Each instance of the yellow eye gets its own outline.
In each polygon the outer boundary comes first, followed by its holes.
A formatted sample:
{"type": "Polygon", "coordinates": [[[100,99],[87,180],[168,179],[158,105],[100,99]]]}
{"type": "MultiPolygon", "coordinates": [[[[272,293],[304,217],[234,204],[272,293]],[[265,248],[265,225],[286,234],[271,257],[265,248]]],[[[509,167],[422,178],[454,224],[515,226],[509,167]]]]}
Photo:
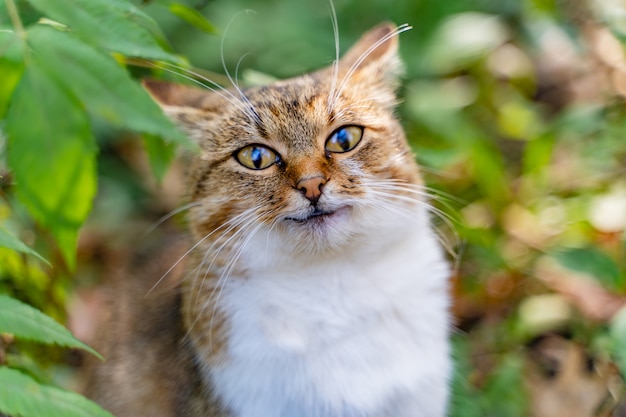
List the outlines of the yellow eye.
{"type": "Polygon", "coordinates": [[[271,149],[262,145],[253,144],[245,147],[236,152],[234,156],[238,162],[249,169],[258,170],[262,170],[268,168],[276,163],[280,160],[278,155],[271,149]]]}
{"type": "Polygon", "coordinates": [[[325,149],[330,152],[339,153],[344,153],[354,149],[361,139],[363,134],[363,128],[356,126],[345,126],[336,130],[327,140],[325,145],[325,149]]]}

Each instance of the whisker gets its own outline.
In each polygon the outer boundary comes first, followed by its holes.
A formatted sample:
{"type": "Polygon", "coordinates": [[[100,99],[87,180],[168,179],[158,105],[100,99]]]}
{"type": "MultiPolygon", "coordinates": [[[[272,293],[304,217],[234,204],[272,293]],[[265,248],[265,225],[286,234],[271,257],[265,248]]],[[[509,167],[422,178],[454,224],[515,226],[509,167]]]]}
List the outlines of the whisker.
{"type": "Polygon", "coordinates": [[[243,61],[250,53],[248,52],[241,56],[237,62],[235,69],[235,82],[237,87],[239,86],[238,81],[238,77],[240,66],[243,61]]]}
{"type": "MultiPolygon", "coordinates": [[[[200,285],[200,289],[195,289],[195,300],[192,300],[192,304],[197,308],[199,307],[202,312],[212,303],[224,277],[225,269],[221,273],[209,295],[204,301],[202,306],[199,306],[201,289],[205,286],[210,272],[212,269],[212,263],[226,245],[221,245],[219,249],[216,252],[209,266],[203,267],[206,260],[206,253],[203,263],[200,263],[197,268],[197,272],[194,281],[198,279],[200,269],[204,269],[205,271],[202,281],[200,285]]],[[[239,231],[232,238],[240,239],[254,222],[252,221],[247,221],[239,231]]],[[[190,325],[185,338],[189,336],[202,314],[199,314],[197,318],[190,325]]],[[[212,315],[215,315],[217,307],[215,303],[215,310],[212,315]]],[[[250,214],[248,210],[246,214],[250,214]]],[[[214,324],[211,321],[211,326],[214,324]]],[[[214,277],[212,280],[215,281],[214,277]]]]}
{"type": "Polygon", "coordinates": [[[377,185],[376,184],[398,185],[403,187],[407,190],[412,189],[427,197],[429,197],[439,202],[447,201],[459,204],[466,204],[466,201],[456,196],[439,189],[438,189],[424,185],[418,185],[409,183],[405,180],[392,178],[390,179],[381,180],[375,179],[371,180],[365,178],[364,183],[377,185]]]}
{"type": "Polygon", "coordinates": [[[246,108],[238,97],[234,95],[227,89],[215,82],[202,75],[183,67],[167,63],[169,64],[153,64],[157,68],[169,72],[194,83],[215,93],[232,104],[241,111],[241,112],[250,116],[246,108]],[[181,71],[185,71],[194,77],[178,72],[181,71]],[[168,66],[177,69],[178,71],[168,68],[168,66]],[[210,83],[208,85],[204,83],[210,83]]]}
{"type": "MultiPolygon", "coordinates": [[[[253,105],[246,96],[241,88],[240,88],[236,79],[234,81],[230,74],[225,61],[224,48],[225,50],[225,39],[233,23],[243,14],[256,13],[251,10],[243,10],[235,15],[226,26],[220,44],[220,54],[222,66],[226,75],[239,95],[241,100],[247,105],[247,109],[246,114],[254,121],[258,124],[262,124],[260,118],[253,105]]],[[[240,66],[238,62],[237,67],[240,66]]]]}
{"type": "MultiPolygon", "coordinates": [[[[430,212],[434,214],[438,219],[442,221],[451,232],[456,243],[449,242],[441,231],[435,228],[435,236],[439,242],[454,259],[458,261],[458,255],[453,248],[461,241],[454,224],[459,222],[454,217],[440,209],[435,207],[423,200],[416,197],[431,197],[422,187],[399,180],[370,180],[368,179],[363,182],[368,186],[368,192],[377,197],[393,201],[393,200],[416,204],[426,208],[430,212]],[[411,195],[399,195],[400,192],[407,192],[411,195]]],[[[391,210],[393,205],[385,205],[384,209],[391,210]]],[[[415,214],[408,210],[404,214],[413,215],[415,214]]],[[[372,200],[378,202],[378,198],[372,200]]]]}
{"type": "Polygon", "coordinates": [[[190,253],[204,241],[210,237],[211,232],[202,238],[183,254],[157,281],[148,291],[146,295],[152,294],[151,293],[175,267],[179,265],[190,253]]]}
{"type": "Polygon", "coordinates": [[[149,295],[169,274],[175,268],[192,252],[201,244],[215,233],[230,222],[226,222],[204,236],[182,255],[157,281],[148,291],[145,295],[149,295]]]}
{"type": "MultiPolygon", "coordinates": [[[[213,327],[220,299],[227,282],[229,280],[237,262],[245,248],[249,242],[263,225],[262,223],[257,223],[255,227],[250,231],[247,229],[258,220],[258,216],[251,221],[246,223],[240,230],[242,233],[238,235],[237,239],[244,238],[243,243],[233,245],[238,247],[235,254],[231,257],[228,263],[220,275],[211,293],[204,303],[201,309],[203,312],[211,305],[213,305],[213,311],[211,314],[211,320],[208,327],[212,328],[213,327]]],[[[211,344],[213,333],[210,334],[209,344],[211,344]]],[[[191,330],[198,320],[196,320],[190,327],[191,330]]]]}
{"type": "Polygon", "coordinates": [[[329,0],[329,4],[330,10],[333,33],[335,48],[335,58],[333,62],[333,69],[331,85],[327,103],[327,110],[328,114],[332,114],[333,105],[334,103],[332,99],[335,93],[335,89],[337,85],[339,68],[340,52],[339,35],[338,22],[337,18],[336,11],[333,0],[329,0]]]}
{"type": "MultiPolygon", "coordinates": [[[[210,247],[206,250],[202,260],[199,264],[194,279],[194,284],[199,277],[201,269],[205,266],[210,253],[214,253],[208,266],[205,267],[206,272],[205,272],[200,288],[202,288],[209,272],[212,268],[215,261],[223,249],[227,245],[247,228],[255,219],[255,212],[261,205],[257,205],[236,216],[223,224],[215,230],[228,226],[222,233],[222,235],[226,235],[239,226],[240,229],[238,230],[224,242],[219,247],[216,251],[213,252],[213,248],[218,244],[219,239],[215,240],[210,247]]],[[[196,300],[192,300],[192,304],[196,304],[200,291],[197,291],[196,296],[197,294],[196,300]]]]}
{"type": "Polygon", "coordinates": [[[427,193],[414,190],[395,187],[384,187],[370,186],[371,191],[376,194],[394,199],[411,203],[418,203],[427,207],[429,211],[435,214],[444,221],[452,227],[456,220],[449,214],[440,209],[433,206],[424,201],[406,196],[398,195],[397,192],[401,191],[413,193],[417,196],[428,197],[432,197],[427,193]],[[387,191],[394,191],[392,193],[387,191]]]}
{"type": "Polygon", "coordinates": [[[189,209],[200,205],[200,202],[194,202],[187,204],[173,210],[163,216],[156,221],[147,228],[143,235],[144,238],[154,231],[161,225],[168,220],[178,214],[184,211],[189,209]]]}
{"type": "MultiPolygon", "coordinates": [[[[447,214],[440,211],[436,210],[431,206],[420,201],[416,201],[419,203],[429,211],[433,213],[446,224],[447,228],[451,231],[454,238],[452,242],[448,241],[445,234],[437,228],[433,228],[434,235],[437,240],[450,256],[458,262],[459,256],[455,249],[461,239],[452,224],[447,218],[447,214]]],[[[378,203],[373,205],[384,210],[398,214],[408,218],[415,216],[415,212],[407,208],[401,209],[399,207],[391,205],[385,205],[378,203]]],[[[381,193],[384,195],[388,193],[381,193]]]]}

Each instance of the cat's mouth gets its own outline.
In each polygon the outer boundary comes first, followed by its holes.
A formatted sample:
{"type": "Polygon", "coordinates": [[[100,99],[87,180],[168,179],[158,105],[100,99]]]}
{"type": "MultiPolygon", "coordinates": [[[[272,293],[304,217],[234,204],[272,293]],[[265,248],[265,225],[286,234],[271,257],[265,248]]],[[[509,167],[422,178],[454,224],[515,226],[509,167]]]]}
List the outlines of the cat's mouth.
{"type": "Polygon", "coordinates": [[[345,206],[335,210],[323,210],[316,208],[315,210],[300,217],[286,217],[285,220],[291,221],[300,224],[304,224],[312,222],[321,223],[331,218],[336,217],[341,214],[346,212],[350,207],[345,206]]]}

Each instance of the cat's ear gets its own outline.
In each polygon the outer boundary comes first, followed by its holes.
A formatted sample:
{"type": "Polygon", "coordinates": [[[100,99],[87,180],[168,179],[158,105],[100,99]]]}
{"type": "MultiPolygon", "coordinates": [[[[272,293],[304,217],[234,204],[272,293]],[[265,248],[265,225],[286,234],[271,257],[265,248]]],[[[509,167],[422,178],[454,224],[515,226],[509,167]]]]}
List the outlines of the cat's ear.
{"type": "Polygon", "coordinates": [[[402,72],[403,67],[398,54],[398,34],[402,31],[393,22],[384,22],[365,33],[348,51],[339,62],[339,71],[342,75],[357,79],[354,81],[363,80],[381,83],[392,88],[397,88],[398,79],[402,72]]]}
{"type": "Polygon", "coordinates": [[[180,84],[159,80],[147,79],[142,81],[143,86],[162,109],[167,116],[184,130],[193,136],[194,131],[197,130],[198,123],[206,123],[211,117],[211,113],[216,112],[215,98],[213,93],[204,89],[195,88],[180,84]]]}
{"type": "Polygon", "coordinates": [[[206,90],[191,87],[181,84],[174,83],[166,81],[150,79],[144,79],[142,83],[144,87],[155,100],[159,104],[163,107],[182,107],[199,109],[202,110],[210,99],[211,93],[206,90]]]}

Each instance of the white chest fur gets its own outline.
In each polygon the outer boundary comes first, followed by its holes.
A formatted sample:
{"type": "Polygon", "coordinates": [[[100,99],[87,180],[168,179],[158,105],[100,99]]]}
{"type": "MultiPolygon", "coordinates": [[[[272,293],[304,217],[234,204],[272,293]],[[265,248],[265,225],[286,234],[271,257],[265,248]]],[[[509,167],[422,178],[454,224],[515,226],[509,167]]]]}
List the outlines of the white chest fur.
{"type": "Polygon", "coordinates": [[[230,279],[222,292],[220,304],[229,318],[228,360],[218,367],[207,370],[205,375],[235,415],[243,417],[442,417],[445,413],[449,372],[447,267],[438,245],[428,228],[408,231],[395,244],[375,253],[316,260],[304,263],[280,261],[273,265],[250,265],[254,273],[240,279],[230,279]]]}

